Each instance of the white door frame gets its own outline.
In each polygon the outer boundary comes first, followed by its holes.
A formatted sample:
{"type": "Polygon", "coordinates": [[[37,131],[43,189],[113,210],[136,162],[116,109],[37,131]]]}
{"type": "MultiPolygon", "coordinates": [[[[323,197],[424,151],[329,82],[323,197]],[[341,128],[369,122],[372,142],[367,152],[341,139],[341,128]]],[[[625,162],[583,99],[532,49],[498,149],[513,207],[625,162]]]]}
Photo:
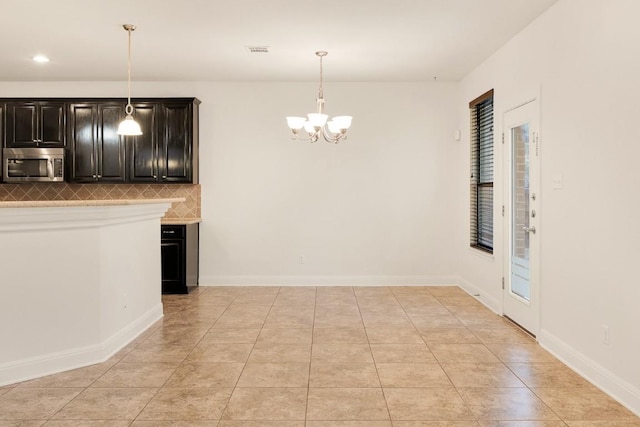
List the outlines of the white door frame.
{"type": "MultiPolygon", "coordinates": [[[[536,212],[536,218],[533,222],[536,228],[536,234],[529,236],[534,243],[530,248],[530,263],[529,267],[531,288],[530,302],[531,318],[527,325],[520,325],[538,337],[540,328],[541,310],[540,298],[541,292],[540,269],[540,243],[541,229],[540,225],[541,209],[541,184],[540,173],[541,169],[540,124],[540,97],[537,95],[504,111],[502,126],[503,131],[502,138],[502,164],[503,198],[503,269],[502,314],[510,318],[517,323],[519,319],[509,310],[513,310],[515,297],[510,295],[511,281],[511,215],[511,148],[511,140],[509,123],[507,121],[507,114],[522,107],[532,104],[536,110],[532,115],[534,123],[530,132],[530,152],[537,153],[535,161],[530,161],[530,174],[532,192],[537,196],[533,207],[536,212]]],[[[523,306],[528,304],[523,301],[519,301],[523,306]]]]}

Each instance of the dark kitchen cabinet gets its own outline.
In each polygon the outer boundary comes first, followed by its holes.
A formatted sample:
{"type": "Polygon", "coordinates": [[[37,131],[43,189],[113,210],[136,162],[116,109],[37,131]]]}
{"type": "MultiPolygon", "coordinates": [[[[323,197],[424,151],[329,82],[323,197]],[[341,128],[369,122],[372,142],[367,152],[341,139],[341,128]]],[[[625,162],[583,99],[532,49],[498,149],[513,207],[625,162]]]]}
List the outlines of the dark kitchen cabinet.
{"type": "Polygon", "coordinates": [[[160,144],[161,148],[160,157],[161,172],[163,181],[172,182],[192,182],[193,134],[192,124],[193,122],[193,113],[191,104],[181,103],[164,103],[161,109],[161,121],[160,144]]]}
{"type": "Polygon", "coordinates": [[[25,101],[23,102],[7,102],[6,109],[5,146],[10,148],[25,147],[64,147],[66,139],[65,124],[65,103],[53,101],[25,101]]]}
{"type": "Polygon", "coordinates": [[[126,100],[121,98],[52,98],[48,99],[4,98],[0,100],[0,145],[7,147],[66,147],[66,175],[69,182],[158,183],[198,183],[199,100],[195,98],[147,98],[134,100],[134,118],[140,124],[143,134],[139,136],[120,136],[116,133],[120,121],[124,119],[126,100]]]}
{"type": "Polygon", "coordinates": [[[125,103],[110,102],[103,103],[78,103],[69,105],[69,144],[71,153],[70,160],[70,182],[124,182],[126,178],[126,166],[125,159],[126,147],[124,137],[116,133],[119,123],[125,118],[125,103]]]}
{"type": "Polygon", "coordinates": [[[151,103],[135,103],[133,114],[134,118],[140,126],[142,131],[142,135],[129,137],[128,145],[129,181],[134,182],[156,182],[160,180],[160,176],[158,168],[158,135],[159,129],[157,121],[157,113],[158,105],[151,103]]]}
{"type": "Polygon", "coordinates": [[[198,285],[199,253],[199,224],[178,225],[161,225],[162,285],[162,294],[186,294],[198,285]]]}
{"type": "Polygon", "coordinates": [[[152,104],[148,103],[134,104],[134,117],[141,126],[143,135],[131,137],[129,153],[129,181],[134,182],[198,183],[198,109],[199,101],[194,99],[176,101],[169,100],[152,104]]]}
{"type": "Polygon", "coordinates": [[[4,103],[0,103],[0,148],[5,147],[4,142],[4,133],[5,135],[4,128],[5,130],[4,121],[4,113],[6,108],[4,103]]]}

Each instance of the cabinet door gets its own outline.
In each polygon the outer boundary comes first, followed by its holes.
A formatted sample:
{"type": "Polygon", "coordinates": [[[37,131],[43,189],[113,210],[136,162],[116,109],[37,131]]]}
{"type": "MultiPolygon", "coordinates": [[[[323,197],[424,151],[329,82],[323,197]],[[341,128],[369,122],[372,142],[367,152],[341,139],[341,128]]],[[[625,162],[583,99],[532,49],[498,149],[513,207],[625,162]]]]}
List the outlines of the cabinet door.
{"type": "Polygon", "coordinates": [[[156,121],[157,118],[156,113],[157,108],[155,104],[134,104],[134,117],[140,126],[143,134],[139,136],[134,136],[128,137],[129,151],[129,181],[134,182],[154,182],[159,180],[157,156],[158,145],[157,142],[157,135],[158,129],[156,121]]]}
{"type": "Polygon", "coordinates": [[[117,131],[119,124],[125,117],[125,104],[102,104],[98,106],[98,126],[97,130],[98,138],[98,177],[100,181],[119,182],[125,181],[126,177],[125,154],[125,141],[124,136],[118,135],[117,131]]]}
{"type": "MultiPolygon", "coordinates": [[[[4,142],[4,132],[3,130],[5,129],[4,124],[4,114],[6,110],[6,106],[4,104],[0,104],[0,148],[5,147],[4,142]]],[[[0,180],[2,179],[0,175],[0,180]]]]}
{"type": "Polygon", "coordinates": [[[40,102],[38,106],[38,146],[47,147],[65,147],[65,104],[57,102],[40,102]]]}
{"type": "Polygon", "coordinates": [[[177,104],[167,103],[162,106],[160,157],[159,162],[161,177],[161,181],[172,182],[192,182],[192,144],[191,125],[192,121],[191,114],[191,104],[177,104]]]}
{"type": "Polygon", "coordinates": [[[37,146],[38,135],[37,134],[37,104],[34,102],[27,102],[23,103],[11,103],[7,104],[7,112],[6,147],[33,147],[37,146]]]}
{"type": "Polygon", "coordinates": [[[185,278],[185,266],[184,262],[185,256],[184,240],[173,240],[163,239],[161,243],[162,286],[162,293],[186,293],[185,278]]]}
{"type": "Polygon", "coordinates": [[[7,147],[65,147],[65,104],[61,102],[16,102],[7,104],[7,126],[6,131],[7,147]]]}
{"type": "Polygon", "coordinates": [[[98,175],[97,160],[97,113],[98,109],[96,104],[72,104],[69,109],[70,113],[69,127],[71,155],[71,180],[76,182],[81,181],[95,181],[98,175]]]}

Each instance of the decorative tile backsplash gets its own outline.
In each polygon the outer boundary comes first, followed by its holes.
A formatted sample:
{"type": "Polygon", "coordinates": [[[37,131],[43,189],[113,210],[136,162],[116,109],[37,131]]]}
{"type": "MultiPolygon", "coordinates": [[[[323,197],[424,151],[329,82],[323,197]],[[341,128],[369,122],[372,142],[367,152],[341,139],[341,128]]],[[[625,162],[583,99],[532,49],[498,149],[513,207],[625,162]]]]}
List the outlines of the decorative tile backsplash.
{"type": "Polygon", "coordinates": [[[177,198],[185,198],[185,202],[175,203],[163,217],[167,219],[189,219],[201,217],[201,188],[199,184],[79,184],[57,183],[24,183],[22,184],[0,184],[0,201],[37,201],[60,200],[107,200],[130,199],[177,198]]]}

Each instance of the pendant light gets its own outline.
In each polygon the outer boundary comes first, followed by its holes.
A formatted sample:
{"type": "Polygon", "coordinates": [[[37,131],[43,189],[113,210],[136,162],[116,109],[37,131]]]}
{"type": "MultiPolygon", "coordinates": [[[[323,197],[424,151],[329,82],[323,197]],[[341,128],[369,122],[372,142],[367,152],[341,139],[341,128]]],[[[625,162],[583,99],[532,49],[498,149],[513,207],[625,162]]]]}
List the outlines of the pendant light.
{"type": "Polygon", "coordinates": [[[133,118],[132,114],[134,109],[131,103],[131,32],[135,30],[135,26],[130,24],[126,24],[122,26],[128,33],[128,101],[125,109],[126,117],[119,125],[117,132],[120,135],[129,135],[133,136],[138,135],[143,135],[140,126],[133,118]]]}

